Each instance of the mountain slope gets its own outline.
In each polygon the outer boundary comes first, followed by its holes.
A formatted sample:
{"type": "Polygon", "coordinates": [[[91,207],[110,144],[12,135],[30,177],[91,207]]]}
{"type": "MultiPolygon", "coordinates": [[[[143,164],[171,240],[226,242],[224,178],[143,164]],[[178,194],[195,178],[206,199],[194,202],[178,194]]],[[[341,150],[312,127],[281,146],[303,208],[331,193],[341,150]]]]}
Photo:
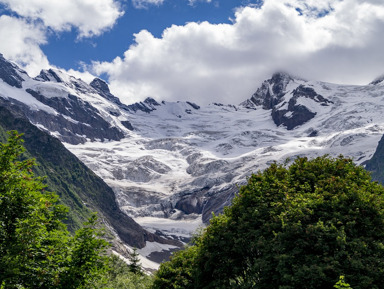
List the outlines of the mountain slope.
{"type": "Polygon", "coordinates": [[[71,153],[63,146],[59,140],[38,129],[27,120],[17,105],[6,105],[4,102],[0,104],[0,126],[5,130],[16,130],[24,134],[25,146],[29,154],[35,158],[39,164],[38,173],[47,176],[47,181],[48,189],[56,191],[59,195],[63,203],[70,207],[70,216],[69,225],[74,229],[78,228],[85,219],[89,216],[91,211],[98,211],[101,218],[107,226],[112,228],[121,239],[123,241],[131,246],[140,248],[144,247],[147,241],[156,241],[162,243],[167,243],[168,241],[146,231],[132,219],[120,211],[116,203],[114,194],[110,187],[83,164],[71,153]]]}
{"type": "Polygon", "coordinates": [[[371,159],[364,163],[366,169],[371,172],[372,176],[372,179],[384,185],[384,135],[379,142],[379,143],[374,154],[371,159]]]}

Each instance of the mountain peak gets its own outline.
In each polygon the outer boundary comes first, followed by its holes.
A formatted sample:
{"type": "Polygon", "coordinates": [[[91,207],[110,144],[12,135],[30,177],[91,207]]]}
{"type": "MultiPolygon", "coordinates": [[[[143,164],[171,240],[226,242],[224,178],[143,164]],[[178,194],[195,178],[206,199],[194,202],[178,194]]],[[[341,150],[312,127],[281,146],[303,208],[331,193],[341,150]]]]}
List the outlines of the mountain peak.
{"type": "Polygon", "coordinates": [[[60,72],[59,71],[55,71],[52,69],[47,69],[49,70],[43,69],[45,70],[41,70],[40,74],[35,78],[35,80],[44,81],[51,81],[59,83],[61,83],[65,81],[59,76],[60,72]]]}
{"type": "Polygon", "coordinates": [[[286,81],[293,80],[294,78],[293,76],[286,72],[282,71],[278,71],[274,73],[273,74],[270,80],[274,82],[280,82],[285,80],[286,81]]]}
{"type": "Polygon", "coordinates": [[[0,52],[0,79],[1,79],[6,83],[14,87],[21,88],[22,88],[22,82],[26,79],[21,75],[27,76],[27,74],[24,70],[20,69],[17,65],[5,59],[3,55],[0,52]]]}
{"type": "Polygon", "coordinates": [[[103,80],[99,78],[95,78],[90,84],[90,86],[97,90],[97,91],[102,92],[109,95],[110,91],[108,84],[103,80]]]}
{"type": "Polygon", "coordinates": [[[272,109],[276,104],[280,102],[280,100],[286,93],[286,87],[290,82],[296,80],[291,75],[285,72],[275,72],[270,79],[264,81],[261,86],[253,95],[250,100],[257,106],[261,106],[265,109],[272,109]]]}

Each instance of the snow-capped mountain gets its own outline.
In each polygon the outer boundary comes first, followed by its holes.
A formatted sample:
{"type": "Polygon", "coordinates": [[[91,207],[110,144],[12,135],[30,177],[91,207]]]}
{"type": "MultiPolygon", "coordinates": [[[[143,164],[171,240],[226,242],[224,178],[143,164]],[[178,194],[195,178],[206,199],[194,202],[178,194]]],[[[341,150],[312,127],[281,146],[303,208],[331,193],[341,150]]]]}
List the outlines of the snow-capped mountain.
{"type": "MultiPolygon", "coordinates": [[[[114,191],[121,209],[150,231],[185,240],[200,226],[207,222],[213,212],[218,213],[231,202],[238,189],[252,173],[264,168],[273,161],[281,161],[298,156],[313,157],[328,154],[335,156],[341,154],[351,157],[360,165],[371,159],[384,132],[384,87],[381,77],[366,86],[340,85],[302,79],[285,73],[277,73],[263,83],[250,98],[237,105],[212,104],[203,107],[191,102],[158,102],[150,98],[143,102],[127,106],[109,92],[108,84],[97,78],[89,84],[56,70],[46,70],[33,80],[26,73],[0,57],[0,105],[18,105],[33,124],[59,138],[65,146],[106,182],[114,191]]],[[[155,243],[147,243],[147,247],[140,251],[142,255],[148,255],[155,250],[155,243]]]]}

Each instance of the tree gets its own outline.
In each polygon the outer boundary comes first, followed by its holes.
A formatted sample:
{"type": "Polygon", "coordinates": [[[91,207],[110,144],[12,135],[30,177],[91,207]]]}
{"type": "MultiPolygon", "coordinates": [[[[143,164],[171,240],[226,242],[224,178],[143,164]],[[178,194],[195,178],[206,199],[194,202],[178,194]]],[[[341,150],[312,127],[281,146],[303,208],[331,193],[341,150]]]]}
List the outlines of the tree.
{"type": "Polygon", "coordinates": [[[98,231],[95,227],[96,217],[91,218],[85,227],[76,232],[76,236],[71,236],[62,221],[65,217],[68,209],[58,203],[58,196],[54,193],[45,191],[42,178],[35,177],[32,169],[35,163],[32,159],[22,159],[23,149],[21,135],[12,130],[9,134],[8,142],[0,145],[0,285],[7,288],[85,288],[94,277],[102,273],[106,267],[104,254],[107,244],[104,240],[97,238],[98,231]]]}
{"type": "MultiPolygon", "coordinates": [[[[371,180],[370,175],[361,167],[355,165],[352,161],[341,156],[335,159],[325,156],[310,160],[298,157],[290,166],[275,163],[265,170],[251,176],[247,185],[241,188],[231,207],[225,209],[224,214],[214,217],[196,243],[196,256],[190,259],[195,262],[189,280],[194,286],[179,288],[269,288],[294,289],[309,288],[332,288],[342,274],[354,289],[367,288],[381,288],[384,271],[384,188],[371,180]]],[[[162,265],[155,279],[174,278],[173,274],[167,278],[163,268],[176,266],[175,261],[171,259],[170,264],[162,265]]]]}
{"type": "Polygon", "coordinates": [[[152,276],[147,275],[143,273],[136,274],[130,271],[128,264],[117,256],[111,255],[108,261],[108,265],[109,269],[103,277],[99,279],[99,282],[96,282],[96,288],[105,289],[105,288],[112,289],[142,289],[149,288],[152,283],[152,276]]]}
{"type": "Polygon", "coordinates": [[[342,276],[341,275],[339,280],[333,287],[337,289],[352,289],[349,284],[345,282],[345,278],[346,277],[342,276]]]}
{"type": "Polygon", "coordinates": [[[157,289],[191,289],[195,288],[194,286],[193,277],[194,271],[196,267],[196,262],[197,252],[199,248],[195,245],[196,246],[189,246],[183,250],[176,252],[171,258],[169,262],[162,263],[159,268],[159,269],[155,275],[152,288],[157,289]]]}
{"type": "Polygon", "coordinates": [[[137,252],[137,248],[133,248],[133,252],[132,253],[131,252],[129,257],[130,263],[128,267],[129,267],[129,271],[135,274],[143,274],[140,262],[139,255],[137,252]]]}

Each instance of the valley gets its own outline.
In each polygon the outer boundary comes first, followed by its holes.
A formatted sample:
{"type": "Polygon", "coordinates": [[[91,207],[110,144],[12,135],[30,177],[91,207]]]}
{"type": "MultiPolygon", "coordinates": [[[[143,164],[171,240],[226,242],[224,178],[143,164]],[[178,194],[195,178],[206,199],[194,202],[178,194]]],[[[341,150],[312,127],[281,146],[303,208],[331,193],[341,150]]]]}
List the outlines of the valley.
{"type": "MultiPolygon", "coordinates": [[[[289,162],[299,156],[311,158],[327,154],[334,156],[342,154],[353,159],[357,164],[366,165],[371,160],[384,133],[384,81],[379,79],[366,86],[340,85],[307,80],[280,72],[263,82],[254,94],[242,97],[243,101],[236,104],[225,104],[215,103],[205,106],[192,102],[167,102],[148,98],[144,101],[133,104],[112,95],[106,83],[100,79],[96,79],[89,84],[57,70],[42,71],[38,77],[32,78],[14,64],[1,57],[0,66],[0,106],[21,115],[36,127],[60,140],[66,148],[107,184],[113,191],[118,209],[113,216],[120,216],[120,211],[140,225],[144,228],[138,244],[126,244],[131,248],[140,244],[138,252],[144,257],[143,265],[155,269],[165,256],[188,241],[194,232],[208,223],[212,213],[220,214],[224,206],[228,206],[238,190],[252,173],[265,168],[272,162],[289,162]]],[[[121,237],[114,226],[114,222],[108,222],[117,238],[121,237]]],[[[82,196],[82,201],[86,203],[87,196],[82,196]]],[[[125,225],[116,221],[120,227],[125,225]]]]}

